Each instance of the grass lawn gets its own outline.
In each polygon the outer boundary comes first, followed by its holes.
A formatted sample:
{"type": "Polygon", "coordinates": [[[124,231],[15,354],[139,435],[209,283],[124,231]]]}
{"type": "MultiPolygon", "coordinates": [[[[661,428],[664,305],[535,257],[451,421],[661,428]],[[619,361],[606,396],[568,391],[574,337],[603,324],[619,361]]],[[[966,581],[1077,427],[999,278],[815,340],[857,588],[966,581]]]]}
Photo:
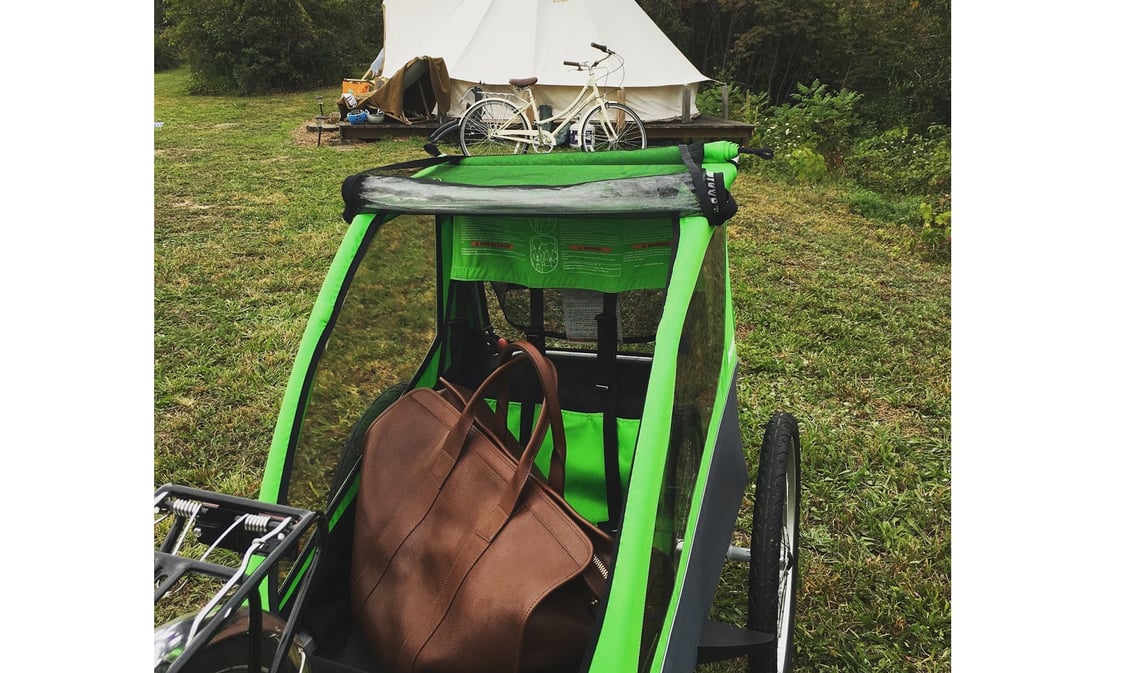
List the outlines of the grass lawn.
{"type": "MultiPolygon", "coordinates": [[[[950,671],[950,266],[909,253],[907,232],[853,215],[842,188],[786,185],[753,174],[748,162],[733,191],[741,210],[728,225],[734,303],[738,322],[741,424],[752,473],[764,423],[774,410],[791,411],[801,422],[803,498],[800,587],[795,637],[798,671],[950,671]]],[[[339,187],[344,178],[363,169],[424,156],[421,139],[316,147],[301,129],[317,112],[316,95],[323,95],[329,108],[337,89],[252,98],[186,97],[184,70],[155,75],[154,175],[155,437],[153,486],[173,482],[256,498],[277,411],[303,329],[323,277],[345,230],[339,187]]],[[[713,612],[732,622],[743,612],[746,569],[729,566],[713,612]]],[[[746,545],[751,512],[749,496],[742,522],[746,545]]]]}

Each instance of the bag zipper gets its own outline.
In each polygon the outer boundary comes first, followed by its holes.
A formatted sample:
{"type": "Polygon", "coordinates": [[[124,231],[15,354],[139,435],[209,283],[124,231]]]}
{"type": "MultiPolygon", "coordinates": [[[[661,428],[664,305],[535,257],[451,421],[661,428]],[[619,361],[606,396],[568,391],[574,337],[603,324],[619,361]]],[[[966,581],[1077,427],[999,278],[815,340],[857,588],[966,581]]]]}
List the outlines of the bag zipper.
{"type": "Polygon", "coordinates": [[[606,580],[608,576],[608,570],[606,565],[602,559],[593,552],[592,561],[596,568],[596,569],[603,579],[606,580]]]}

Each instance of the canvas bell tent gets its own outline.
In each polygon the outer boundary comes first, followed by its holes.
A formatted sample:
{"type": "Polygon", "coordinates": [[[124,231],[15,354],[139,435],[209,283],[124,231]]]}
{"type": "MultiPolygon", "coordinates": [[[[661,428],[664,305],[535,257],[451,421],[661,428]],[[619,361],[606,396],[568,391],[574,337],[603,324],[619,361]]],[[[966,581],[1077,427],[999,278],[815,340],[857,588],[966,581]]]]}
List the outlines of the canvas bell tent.
{"type": "Polygon", "coordinates": [[[491,91],[509,91],[509,79],[538,77],[534,98],[560,112],[579,92],[588,74],[564,65],[563,61],[592,61],[604,56],[589,43],[603,44],[623,57],[626,64],[598,84],[609,98],[623,101],[645,121],[681,117],[683,92],[688,96],[691,116],[697,114],[695,99],[698,84],[709,79],[699,72],[633,0],[384,0],[385,54],[383,72],[394,73],[416,56],[443,57],[451,80],[452,115],[460,115],[471,101],[470,88],[478,84],[491,91]],[[625,92],[616,93],[622,83],[625,92]]]}

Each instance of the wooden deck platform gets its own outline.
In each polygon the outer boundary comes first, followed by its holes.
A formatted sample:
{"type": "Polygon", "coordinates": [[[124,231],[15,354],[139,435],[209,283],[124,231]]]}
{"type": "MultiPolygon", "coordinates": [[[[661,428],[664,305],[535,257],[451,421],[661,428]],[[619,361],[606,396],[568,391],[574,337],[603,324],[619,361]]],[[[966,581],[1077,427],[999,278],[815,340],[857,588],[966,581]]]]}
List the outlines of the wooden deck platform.
{"type": "MultiPolygon", "coordinates": [[[[743,145],[748,144],[756,125],[713,117],[702,116],[685,122],[678,120],[646,122],[648,140],[657,145],[672,142],[682,142],[727,140],[743,145]]],[[[323,133],[338,132],[341,141],[365,141],[397,137],[430,136],[441,124],[436,120],[423,120],[406,125],[387,118],[383,123],[354,125],[342,120],[337,124],[324,124],[323,133]]],[[[307,125],[307,130],[316,131],[318,126],[313,118],[307,125]]]]}

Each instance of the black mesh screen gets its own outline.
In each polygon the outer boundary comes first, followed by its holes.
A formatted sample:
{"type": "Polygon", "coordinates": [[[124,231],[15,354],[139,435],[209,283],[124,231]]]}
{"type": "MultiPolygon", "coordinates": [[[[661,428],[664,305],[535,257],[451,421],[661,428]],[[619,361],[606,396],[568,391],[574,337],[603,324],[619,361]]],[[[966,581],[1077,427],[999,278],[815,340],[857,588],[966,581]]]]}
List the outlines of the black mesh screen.
{"type": "MultiPolygon", "coordinates": [[[[543,337],[575,342],[595,342],[595,335],[582,327],[588,326],[587,316],[582,314],[582,309],[592,309],[600,299],[602,293],[578,290],[544,289],[543,294],[543,337]]],[[[618,296],[620,336],[623,344],[640,344],[654,342],[665,301],[665,290],[642,289],[621,292],[618,296]]],[[[511,326],[524,333],[536,332],[531,315],[531,291],[527,287],[509,283],[496,282],[491,284],[495,298],[504,317],[511,326]]]]}

